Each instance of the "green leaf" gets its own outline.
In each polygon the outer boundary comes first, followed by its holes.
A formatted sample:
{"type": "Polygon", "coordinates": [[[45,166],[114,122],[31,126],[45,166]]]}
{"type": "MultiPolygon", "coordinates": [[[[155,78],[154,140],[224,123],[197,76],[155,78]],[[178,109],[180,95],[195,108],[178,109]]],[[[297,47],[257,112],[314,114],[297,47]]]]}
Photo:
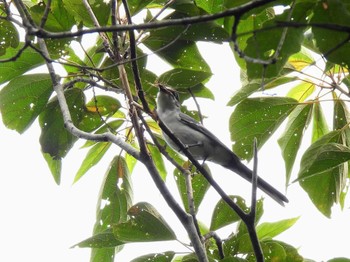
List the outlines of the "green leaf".
{"type": "MultiPolygon", "coordinates": [[[[208,182],[200,173],[196,173],[194,167],[192,167],[191,174],[193,174],[191,178],[193,194],[193,198],[196,214],[198,211],[198,209],[206,193],[210,186],[208,182]]],[[[174,172],[175,181],[181,197],[182,202],[185,208],[186,212],[189,212],[188,200],[186,183],[185,178],[186,174],[181,173],[178,169],[175,169],[174,172]]],[[[186,162],[182,165],[185,169],[189,169],[190,167],[188,162],[186,162]]],[[[210,174],[210,171],[207,165],[204,165],[204,167],[210,174]]]]}
{"type": "MultiPolygon", "coordinates": [[[[68,31],[75,25],[75,21],[73,16],[71,16],[65,8],[63,2],[65,1],[53,1],[50,6],[49,13],[44,28],[49,31],[59,32],[62,31],[68,31]]],[[[45,4],[46,3],[42,2],[33,6],[29,9],[33,19],[38,25],[40,24],[46,8],[45,4]]]]}
{"type": "Polygon", "coordinates": [[[298,104],[296,100],[284,97],[267,97],[265,98],[252,98],[243,100],[235,109],[230,118],[229,125],[231,135],[231,139],[233,143],[233,151],[242,158],[247,159],[251,159],[252,157],[253,141],[256,137],[258,141],[258,147],[261,148],[263,144],[267,141],[288,115],[298,104]]]}
{"type": "Polygon", "coordinates": [[[212,74],[209,72],[201,71],[197,71],[186,69],[181,68],[177,68],[166,72],[159,76],[159,81],[160,83],[168,85],[176,89],[196,87],[195,86],[207,80],[212,74]]]}
{"type": "Polygon", "coordinates": [[[314,58],[312,56],[306,49],[302,47],[301,51],[297,53],[290,56],[288,60],[288,66],[293,68],[297,71],[299,72],[303,70],[305,67],[309,66],[315,62],[314,58]]]}
{"type": "Polygon", "coordinates": [[[47,153],[43,153],[44,158],[46,161],[56,183],[58,185],[60,184],[61,178],[62,163],[61,159],[54,159],[51,155],[47,153]]]}
{"type": "Polygon", "coordinates": [[[93,232],[93,238],[98,236],[105,237],[105,240],[100,238],[100,243],[97,238],[94,243],[100,246],[93,246],[97,248],[92,249],[90,262],[108,261],[114,262],[115,248],[107,248],[118,246],[124,243],[116,239],[111,229],[112,226],[117,223],[125,222],[127,218],[127,210],[132,206],[132,187],[130,174],[125,161],[123,157],[116,156],[111,162],[107,172],[106,173],[101,187],[96,210],[96,220],[93,232]]]}
{"type": "Polygon", "coordinates": [[[323,110],[318,100],[316,100],[314,104],[313,111],[313,123],[312,138],[312,142],[314,142],[316,141],[320,138],[325,135],[329,132],[329,130],[326,119],[324,115],[323,110]]]}
{"type": "Polygon", "coordinates": [[[148,254],[131,260],[131,262],[171,262],[174,256],[175,256],[175,252],[171,251],[166,251],[168,252],[158,253],[148,254]]]}
{"type": "MultiPolygon", "coordinates": [[[[119,246],[124,244],[124,243],[116,239],[111,229],[109,229],[104,232],[99,233],[72,246],[72,248],[76,247],[87,248],[92,248],[105,250],[108,249],[113,250],[113,259],[114,257],[114,247],[119,246]]],[[[96,260],[94,255],[91,259],[91,261],[108,261],[108,260],[96,260]]],[[[98,256],[99,258],[103,257],[106,258],[106,256],[98,256]]],[[[110,260],[109,261],[113,261],[114,260],[110,260]]]]}
{"type": "MultiPolygon", "coordinates": [[[[325,56],[327,60],[340,65],[350,67],[350,60],[349,56],[350,50],[350,45],[348,42],[348,34],[345,32],[336,31],[323,28],[319,27],[312,27],[312,31],[318,48],[325,56]]],[[[347,26],[350,18],[350,14],[349,10],[344,2],[339,0],[330,0],[325,3],[321,2],[317,3],[313,10],[313,15],[309,23],[317,23],[334,24],[342,26],[347,26]]]]}
{"type": "Polygon", "coordinates": [[[158,171],[159,171],[160,175],[164,181],[166,180],[167,172],[162,156],[162,155],[159,151],[159,150],[156,146],[152,145],[148,145],[148,149],[149,149],[152,156],[152,158],[158,171]]]}
{"type": "Polygon", "coordinates": [[[328,262],[350,262],[350,259],[346,258],[334,258],[327,261],[328,262]]]}
{"type": "Polygon", "coordinates": [[[206,62],[201,55],[195,42],[196,41],[189,40],[179,39],[179,29],[182,33],[186,31],[184,27],[175,26],[177,27],[168,27],[164,29],[152,30],[148,38],[143,42],[148,48],[157,53],[157,55],[169,63],[176,68],[182,68],[197,71],[211,72],[210,68],[206,62]]]}
{"type": "Polygon", "coordinates": [[[36,118],[42,111],[44,109],[53,90],[50,75],[48,74],[33,74],[31,75],[26,75],[15,78],[8,83],[0,92],[0,109],[4,125],[8,128],[13,129],[22,134],[27,128],[29,128],[36,118]]]}
{"type": "MultiPolygon", "coordinates": [[[[4,83],[18,76],[22,76],[26,72],[43,64],[44,64],[44,60],[39,53],[34,50],[30,48],[26,48],[21,54],[19,58],[18,58],[13,61],[8,62],[0,63],[0,84],[4,83]]],[[[20,49],[25,45],[21,43],[16,50],[11,48],[7,49],[6,54],[0,58],[2,59],[7,59],[15,57],[20,49]]]]}
{"type": "Polygon", "coordinates": [[[102,95],[98,95],[100,96],[96,96],[86,104],[87,110],[90,112],[94,113],[98,113],[103,116],[108,115],[112,115],[117,111],[119,110],[121,106],[120,102],[116,99],[110,96],[102,95]]]}
{"type": "MultiPolygon", "coordinates": [[[[216,205],[213,212],[211,220],[210,230],[214,231],[220,228],[235,222],[240,221],[240,217],[230,208],[226,202],[221,199],[220,199],[216,205]]],[[[247,206],[245,201],[242,197],[238,196],[229,196],[243,211],[248,212],[249,212],[249,208],[247,206]]]]}
{"type": "Polygon", "coordinates": [[[340,194],[344,185],[340,184],[341,181],[344,181],[344,177],[346,178],[348,174],[342,166],[339,166],[326,171],[299,181],[301,186],[307,193],[309,197],[317,209],[324,215],[329,218],[331,217],[331,209],[333,205],[339,201],[340,194]]]}
{"type": "MultiPolygon", "coordinates": [[[[82,1],[62,0],[64,1],[62,1],[66,9],[72,18],[73,16],[77,23],[83,23],[83,25],[88,27],[92,27],[95,25],[94,24],[87,10],[82,1]]],[[[109,17],[110,11],[111,10],[109,4],[102,0],[95,0],[89,2],[90,6],[100,25],[102,26],[106,25],[109,17]]]]}
{"type": "Polygon", "coordinates": [[[263,241],[265,242],[261,242],[261,246],[263,254],[264,254],[265,261],[286,261],[286,253],[282,245],[281,245],[276,241],[263,241]]]}
{"type": "Polygon", "coordinates": [[[19,43],[19,35],[17,30],[15,26],[10,22],[6,20],[2,19],[0,21],[0,37],[1,41],[0,50],[0,56],[3,56],[6,52],[9,47],[16,48],[18,47],[19,43]]]}
{"type": "Polygon", "coordinates": [[[139,12],[143,10],[148,4],[152,2],[152,0],[128,0],[128,5],[130,13],[134,16],[135,15],[139,12]]]}
{"type": "Polygon", "coordinates": [[[275,222],[266,222],[261,224],[257,226],[256,230],[259,238],[260,240],[271,239],[285,231],[294,225],[299,218],[300,217],[295,217],[297,218],[292,218],[279,221],[275,222]]]}
{"type": "Polygon", "coordinates": [[[347,162],[350,158],[350,149],[338,143],[342,138],[342,130],[333,131],[325,135],[311,145],[305,152],[301,160],[300,169],[298,176],[299,183],[308,194],[314,204],[325,216],[330,217],[332,204],[339,202],[340,196],[346,184],[347,170],[347,162]]]}
{"type": "Polygon", "coordinates": [[[287,95],[287,97],[290,97],[295,99],[301,102],[305,101],[315,90],[315,85],[310,83],[304,82],[302,82],[296,86],[290,89],[290,90],[287,95]]]}
{"type": "Polygon", "coordinates": [[[292,169],[295,162],[296,156],[298,151],[300,147],[303,136],[303,134],[307,127],[310,121],[313,104],[303,104],[299,105],[294,109],[290,115],[284,132],[279,139],[278,143],[281,149],[283,158],[285,163],[286,175],[286,184],[289,184],[292,169]]]}
{"type": "Polygon", "coordinates": [[[141,202],[129,208],[128,214],[131,218],[126,222],[117,224],[113,226],[113,231],[117,239],[124,242],[139,242],[158,241],[175,240],[176,236],[175,234],[158,212],[151,204],[145,202],[141,202]]]}
{"type": "Polygon", "coordinates": [[[322,143],[326,141],[321,138],[310,146],[305,152],[301,160],[301,164],[300,169],[298,176],[298,180],[308,178],[315,175],[332,169],[349,160],[350,160],[350,149],[347,147],[337,143],[322,143]]]}
{"type": "MultiPolygon", "coordinates": [[[[48,103],[46,108],[39,116],[39,122],[41,129],[40,143],[43,153],[49,153],[54,159],[58,159],[62,158],[66,155],[73,145],[77,139],[69,131],[65,129],[61,110],[56,96],[48,103]]],[[[81,120],[85,111],[85,97],[83,93],[80,89],[73,88],[66,91],[65,95],[72,119],[73,123],[77,125],[81,120]]]]}
{"type": "MultiPolygon", "coordinates": [[[[274,16],[276,17],[267,21],[263,24],[263,28],[276,28],[271,30],[263,30],[251,36],[247,41],[247,46],[244,50],[245,55],[267,61],[273,58],[281,40],[281,38],[284,33],[284,28],[275,26],[276,21],[285,21],[290,13],[285,11],[283,14],[274,16]]],[[[276,76],[279,74],[291,55],[300,51],[303,40],[303,36],[305,29],[303,28],[288,28],[283,44],[279,50],[279,55],[277,58],[275,63],[269,64],[266,68],[260,64],[251,62],[247,63],[247,72],[249,79],[252,79],[266,77],[268,78],[276,76]]],[[[312,3],[303,2],[299,2],[294,6],[291,18],[294,22],[301,21],[305,21],[308,15],[308,10],[312,7],[312,3]]]]}
{"type": "Polygon", "coordinates": [[[83,175],[100,161],[107,151],[110,148],[111,144],[110,142],[100,142],[93,146],[88,152],[79,169],[74,179],[74,183],[78,181],[83,175]]]}

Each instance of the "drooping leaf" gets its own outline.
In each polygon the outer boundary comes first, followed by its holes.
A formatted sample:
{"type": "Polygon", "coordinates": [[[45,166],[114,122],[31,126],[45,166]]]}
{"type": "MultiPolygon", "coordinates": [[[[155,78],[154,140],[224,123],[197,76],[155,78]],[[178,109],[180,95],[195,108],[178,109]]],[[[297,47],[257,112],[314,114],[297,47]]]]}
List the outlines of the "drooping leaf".
{"type": "MultiPolygon", "coordinates": [[[[337,64],[342,65],[349,67],[350,65],[349,53],[350,51],[350,45],[348,42],[348,35],[346,32],[342,32],[319,27],[312,27],[313,36],[317,46],[320,51],[324,54],[326,54],[326,59],[332,62],[337,64]]],[[[350,14],[349,10],[344,2],[339,0],[331,0],[326,2],[318,2],[316,6],[313,9],[313,15],[311,19],[310,23],[320,23],[333,24],[347,26],[350,18],[350,14]]]]}
{"type": "MultiPolygon", "coordinates": [[[[48,153],[55,159],[59,159],[65,156],[71,148],[77,139],[69,131],[65,129],[61,110],[56,96],[48,103],[46,108],[39,116],[39,122],[41,129],[40,143],[43,153],[48,153]]],[[[65,94],[66,100],[69,108],[73,123],[77,125],[81,120],[85,111],[85,97],[83,93],[80,89],[73,88],[66,91],[65,94]]]]}
{"type": "Polygon", "coordinates": [[[61,177],[62,163],[61,159],[54,159],[51,155],[47,153],[43,153],[44,158],[46,161],[53,177],[57,185],[59,185],[61,180],[61,177]]]}
{"type": "Polygon", "coordinates": [[[148,149],[149,149],[152,156],[152,158],[160,174],[160,175],[165,182],[167,175],[167,171],[161,154],[156,146],[152,145],[148,145],[148,149]]]}
{"type": "MultiPolygon", "coordinates": [[[[198,213],[198,209],[206,193],[210,186],[207,180],[200,174],[195,172],[194,167],[192,167],[191,173],[193,174],[191,178],[192,189],[193,193],[193,199],[196,213],[197,211],[198,213]]],[[[186,180],[186,174],[181,173],[178,169],[175,169],[174,172],[175,181],[181,197],[181,199],[186,211],[189,212],[188,199],[186,183],[185,178],[186,180]]],[[[190,168],[189,162],[185,162],[183,166],[186,169],[190,168]]],[[[210,175],[210,171],[207,165],[206,164],[204,167],[210,175]]]]}
{"type": "Polygon", "coordinates": [[[329,132],[329,128],[325,117],[323,111],[322,106],[321,106],[319,101],[315,101],[313,109],[313,123],[312,138],[312,142],[314,142],[329,132]]]}
{"type": "MultiPolygon", "coordinates": [[[[44,60],[39,53],[34,50],[30,48],[25,48],[19,57],[9,62],[0,63],[0,84],[4,83],[18,76],[22,76],[26,72],[43,64],[44,60]]],[[[6,51],[6,54],[1,57],[1,59],[7,59],[14,58],[18,55],[18,51],[24,47],[24,43],[20,43],[17,49],[8,48],[6,51]]]]}
{"type": "Polygon", "coordinates": [[[331,208],[334,203],[338,203],[342,192],[346,184],[345,182],[348,175],[347,168],[347,163],[350,158],[350,149],[338,143],[342,140],[342,130],[336,130],[325,135],[311,145],[305,152],[301,160],[300,169],[298,176],[299,183],[308,194],[314,204],[325,216],[330,217],[331,213],[331,208]]]}
{"type": "Polygon", "coordinates": [[[268,97],[264,98],[257,98],[245,99],[239,104],[237,106],[231,116],[229,122],[231,135],[231,139],[233,143],[233,151],[242,158],[247,159],[251,159],[252,155],[253,143],[254,137],[257,138],[259,148],[264,144],[289,114],[298,104],[296,100],[284,97],[268,97]]]}
{"type": "Polygon", "coordinates": [[[168,252],[159,253],[155,253],[142,256],[131,260],[131,262],[165,262],[171,262],[174,256],[175,256],[175,252],[171,251],[166,251],[168,252]]]}
{"type": "Polygon", "coordinates": [[[269,239],[271,239],[285,231],[291,227],[296,223],[299,218],[300,217],[296,217],[296,218],[285,219],[280,221],[274,222],[266,222],[258,225],[256,229],[258,236],[260,240],[269,239]]]}
{"type": "MultiPolygon", "coordinates": [[[[226,202],[221,199],[216,205],[213,212],[211,220],[210,230],[216,230],[220,228],[240,220],[239,216],[230,208],[226,202]]],[[[230,197],[243,211],[248,212],[249,210],[243,198],[239,196],[230,196],[230,197]]]]}
{"type": "Polygon", "coordinates": [[[131,217],[128,221],[114,225],[113,230],[115,237],[119,240],[125,242],[138,242],[159,241],[174,240],[176,239],[176,235],[159,213],[150,203],[141,202],[129,208],[128,215],[131,217]]]}
{"type": "Polygon", "coordinates": [[[6,85],[0,92],[0,109],[4,125],[8,128],[13,129],[22,134],[27,128],[29,128],[36,118],[42,111],[45,107],[49,98],[53,91],[50,75],[48,74],[33,74],[29,75],[25,75],[15,78],[6,85]]]}
{"type": "Polygon", "coordinates": [[[124,243],[116,239],[111,229],[112,225],[126,221],[127,215],[127,210],[132,206],[132,194],[133,196],[130,174],[125,161],[122,157],[116,156],[111,162],[101,187],[96,210],[96,221],[94,227],[93,234],[94,244],[91,255],[91,262],[107,261],[114,262],[115,246],[119,246],[124,243]]]}
{"type": "Polygon", "coordinates": [[[75,178],[74,179],[74,183],[76,182],[84,175],[94,166],[100,161],[107,151],[110,148],[111,144],[110,142],[100,142],[93,146],[88,152],[79,169],[76,174],[75,178]]]}
{"type": "Polygon", "coordinates": [[[311,115],[313,104],[303,104],[299,105],[294,109],[290,115],[284,132],[281,136],[278,141],[280,147],[282,151],[282,155],[285,163],[286,175],[286,184],[289,184],[291,173],[296,157],[298,151],[303,137],[303,134],[308,125],[311,118],[311,115]]]}
{"type": "MultiPolygon", "coordinates": [[[[327,141],[327,138],[330,136],[325,135],[310,146],[305,152],[301,160],[300,169],[298,176],[298,180],[307,178],[312,176],[332,169],[349,160],[350,160],[350,150],[349,148],[338,143],[327,141]]],[[[339,131],[334,131],[328,134],[332,134],[334,138],[339,135],[339,131]]]]}

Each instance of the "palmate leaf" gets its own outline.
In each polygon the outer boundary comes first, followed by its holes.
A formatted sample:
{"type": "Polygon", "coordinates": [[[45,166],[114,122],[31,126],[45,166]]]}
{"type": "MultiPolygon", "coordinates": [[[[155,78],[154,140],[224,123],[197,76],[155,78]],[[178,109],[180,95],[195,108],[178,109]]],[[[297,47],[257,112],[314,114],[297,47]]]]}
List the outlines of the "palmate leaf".
{"type": "Polygon", "coordinates": [[[42,111],[45,107],[53,91],[51,79],[49,74],[32,74],[30,75],[26,75],[15,78],[6,85],[0,92],[0,109],[4,125],[8,128],[13,129],[22,134],[27,128],[29,128],[36,118],[42,111]]]}
{"type": "Polygon", "coordinates": [[[252,159],[253,140],[255,136],[256,139],[257,137],[259,149],[266,142],[294,108],[298,105],[297,101],[291,98],[283,97],[268,97],[264,98],[251,98],[243,100],[240,104],[238,104],[235,110],[232,114],[229,122],[231,135],[231,139],[233,142],[233,151],[242,158],[247,159],[252,159]]]}
{"type": "Polygon", "coordinates": [[[124,242],[140,242],[159,241],[174,240],[176,239],[176,235],[159,213],[151,204],[145,202],[141,202],[129,208],[128,214],[131,218],[129,220],[123,223],[120,223],[113,226],[113,231],[116,238],[117,239],[124,242]]]}

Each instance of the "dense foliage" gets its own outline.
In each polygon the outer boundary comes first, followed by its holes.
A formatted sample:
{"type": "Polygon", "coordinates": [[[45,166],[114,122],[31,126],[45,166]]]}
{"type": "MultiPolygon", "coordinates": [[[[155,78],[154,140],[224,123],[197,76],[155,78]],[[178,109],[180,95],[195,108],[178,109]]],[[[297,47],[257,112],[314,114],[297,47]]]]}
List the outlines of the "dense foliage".
{"type": "MultiPolygon", "coordinates": [[[[0,1],[0,82],[3,86],[0,92],[0,107],[3,123],[7,128],[23,133],[38,119],[41,129],[40,141],[42,152],[56,183],[60,183],[62,161],[79,138],[88,139],[85,145],[89,150],[74,179],[75,183],[101,160],[109,149],[118,146],[121,150],[108,167],[101,190],[93,236],[76,245],[92,248],[91,261],[113,261],[122,245],[132,242],[176,240],[176,231],[149,202],[134,203],[132,199],[132,174],[136,159],[144,164],[152,176],[166,180],[165,156],[176,160],[178,166],[174,172],[183,201],[183,209],[190,213],[185,178],[182,168],[188,168],[188,163],[168,147],[164,151],[164,142],[154,113],[157,81],[179,90],[181,102],[196,97],[215,99],[215,94],[205,86],[212,74],[209,66],[198,51],[197,42],[229,43],[241,70],[241,88],[234,95],[229,85],[223,92],[232,97],[227,105],[235,107],[229,121],[233,151],[243,159],[253,159],[253,140],[257,138],[257,145],[260,149],[283,122],[287,122],[284,132],[278,141],[285,163],[286,185],[297,181],[321,213],[330,218],[332,207],[337,204],[343,208],[348,191],[348,165],[350,158],[350,137],[348,103],[350,84],[348,69],[350,65],[350,2],[338,0],[294,0],[267,1],[191,0],[165,1],[152,0],[106,1],[59,0],[0,1]],[[148,69],[146,50],[150,50],[173,68],[158,76],[148,69]],[[257,97],[260,91],[283,87],[288,90],[285,96],[257,97]],[[333,123],[330,127],[325,119],[323,101],[332,101],[333,123]],[[303,134],[308,128],[312,129],[312,141],[303,140],[303,134]],[[37,73],[31,70],[47,65],[46,73],[37,73]],[[309,147],[303,152],[298,152],[303,141],[309,147]],[[292,169],[299,169],[298,177],[292,177],[292,169]],[[298,154],[303,154],[300,163],[296,161],[298,154]]],[[[245,224],[222,199],[215,208],[210,227],[201,227],[209,261],[254,261],[256,254],[245,224]],[[215,239],[215,230],[236,222],[239,226],[224,240],[215,239]]],[[[296,222],[295,218],[272,223],[258,223],[263,211],[262,201],[257,201],[255,218],[256,232],[266,261],[303,261],[296,248],[273,238],[290,227],[296,222]]],[[[195,253],[182,256],[170,251],[160,254],[150,254],[132,261],[196,261],[195,253]]],[[[210,185],[202,176],[193,176],[194,205],[201,209],[201,203],[210,185]]],[[[250,208],[240,196],[229,196],[243,211],[249,212],[250,208]]],[[[186,112],[200,119],[199,111],[186,112]]],[[[161,181],[155,179],[158,187],[165,187],[161,181]]],[[[159,189],[165,195],[166,189],[159,189]]]]}

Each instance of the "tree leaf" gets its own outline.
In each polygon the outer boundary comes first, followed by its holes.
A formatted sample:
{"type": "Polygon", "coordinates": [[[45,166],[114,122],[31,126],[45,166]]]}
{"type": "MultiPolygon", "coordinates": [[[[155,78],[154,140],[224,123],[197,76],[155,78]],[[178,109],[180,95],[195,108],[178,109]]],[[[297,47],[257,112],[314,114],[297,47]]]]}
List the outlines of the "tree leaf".
{"type": "Polygon", "coordinates": [[[231,139],[233,143],[233,151],[242,158],[247,159],[251,159],[252,157],[253,141],[254,137],[257,138],[259,149],[263,145],[289,114],[298,104],[296,100],[284,97],[267,97],[265,98],[251,98],[243,100],[235,109],[230,118],[229,125],[231,135],[231,139]]]}
{"type": "Polygon", "coordinates": [[[159,171],[160,175],[165,182],[167,175],[167,171],[163,160],[162,155],[159,151],[159,150],[156,146],[152,145],[148,145],[148,149],[149,149],[152,156],[152,158],[158,171],[159,171]]]}
{"type": "Polygon", "coordinates": [[[17,30],[15,26],[10,22],[6,20],[2,19],[0,21],[0,37],[1,41],[0,50],[0,56],[3,56],[6,52],[9,47],[16,48],[18,47],[19,43],[19,35],[17,30]]]}
{"type": "MultiPolygon", "coordinates": [[[[269,64],[266,68],[258,63],[247,63],[247,72],[249,79],[252,79],[264,77],[270,78],[279,74],[291,55],[299,52],[303,41],[304,28],[288,28],[283,44],[279,50],[279,55],[275,63],[269,64]]],[[[284,28],[278,27],[271,30],[263,30],[258,33],[251,36],[247,41],[247,46],[244,50],[245,55],[264,60],[272,59],[277,49],[278,49],[281,38],[284,33],[284,28]]],[[[308,15],[308,11],[313,5],[312,3],[304,2],[299,2],[294,6],[291,18],[294,22],[301,21],[305,21],[308,15]]],[[[289,10],[288,12],[284,12],[280,15],[276,15],[274,18],[263,23],[263,28],[270,28],[274,26],[276,21],[285,21],[289,14],[289,10]]]]}
{"type": "MultiPolygon", "coordinates": [[[[26,48],[16,60],[9,62],[4,63],[0,63],[0,84],[4,83],[18,76],[22,76],[26,72],[43,64],[44,64],[44,60],[39,53],[34,50],[30,48],[26,48]]],[[[10,48],[6,50],[6,54],[0,58],[4,59],[8,59],[13,57],[17,55],[17,52],[25,45],[22,43],[20,43],[17,49],[10,48]]]]}
{"type": "Polygon", "coordinates": [[[110,148],[111,144],[110,142],[99,142],[91,148],[88,152],[79,169],[74,179],[74,183],[78,181],[83,175],[100,161],[107,151],[110,148]]]}
{"type": "Polygon", "coordinates": [[[46,161],[53,177],[57,185],[59,185],[61,180],[61,177],[62,163],[61,159],[54,159],[51,155],[47,153],[43,153],[44,158],[46,161]]]}
{"type": "MultiPolygon", "coordinates": [[[[208,182],[200,173],[196,173],[194,167],[192,167],[191,174],[193,174],[191,178],[192,183],[193,197],[194,204],[196,209],[194,210],[197,212],[200,205],[206,193],[210,186],[208,182]]],[[[185,208],[186,212],[189,212],[187,189],[185,179],[186,174],[181,173],[178,169],[175,169],[174,172],[175,181],[181,197],[182,202],[185,208]]],[[[183,164],[183,168],[187,169],[191,168],[188,161],[183,164]]],[[[204,165],[204,168],[210,173],[209,167],[206,165],[204,165]]]]}
{"type": "Polygon", "coordinates": [[[26,75],[15,78],[8,83],[0,92],[0,109],[4,125],[8,128],[13,129],[22,134],[27,128],[29,128],[36,118],[42,111],[45,107],[53,91],[50,75],[48,74],[33,74],[31,75],[26,75]]]}
{"type": "Polygon", "coordinates": [[[124,242],[139,242],[158,241],[175,240],[176,236],[175,234],[158,212],[151,204],[145,202],[141,202],[129,208],[128,214],[131,218],[126,222],[117,224],[113,226],[113,231],[117,239],[124,242]]]}
{"type": "Polygon", "coordinates": [[[311,115],[313,104],[303,104],[299,105],[294,109],[290,115],[284,132],[278,140],[278,143],[281,149],[283,158],[285,163],[286,175],[286,184],[289,184],[292,169],[295,162],[296,156],[302,141],[303,134],[307,127],[311,118],[311,115]]]}
{"type": "MultiPolygon", "coordinates": [[[[40,143],[43,153],[48,153],[55,159],[59,159],[65,156],[71,148],[77,139],[69,131],[65,129],[61,110],[56,96],[48,103],[46,108],[39,116],[39,122],[41,129],[40,143]]],[[[80,89],[73,88],[67,90],[65,94],[67,102],[69,108],[73,123],[77,125],[81,120],[83,116],[85,109],[85,97],[83,93],[80,89]]]]}
{"type": "Polygon", "coordinates": [[[300,169],[298,176],[298,180],[308,178],[315,175],[332,169],[349,160],[350,160],[350,149],[347,147],[337,143],[322,143],[326,141],[321,138],[310,146],[305,152],[301,160],[301,164],[300,169]]]}
{"type": "Polygon", "coordinates": [[[314,91],[315,89],[315,85],[310,83],[304,82],[303,82],[299,84],[290,89],[290,90],[287,94],[287,96],[295,99],[301,102],[305,101],[314,91]]]}
{"type": "Polygon", "coordinates": [[[258,225],[256,229],[258,236],[260,240],[271,239],[285,231],[294,225],[299,218],[300,217],[294,217],[296,218],[292,218],[279,221],[275,222],[266,222],[258,225]]]}
{"type": "MultiPolygon", "coordinates": [[[[226,202],[221,199],[222,200],[219,200],[214,209],[211,220],[210,230],[216,230],[220,228],[235,222],[240,221],[240,217],[230,208],[226,202]]],[[[238,196],[230,196],[230,197],[243,211],[248,212],[249,212],[249,208],[247,206],[245,201],[242,197],[238,196]]]]}
{"type": "Polygon", "coordinates": [[[196,71],[188,69],[179,68],[175,68],[162,74],[159,78],[159,82],[170,86],[176,89],[187,88],[195,87],[197,85],[203,82],[209,78],[212,74],[210,72],[200,71],[196,71]]]}
{"type": "Polygon", "coordinates": [[[174,256],[175,256],[175,252],[171,251],[166,251],[168,252],[159,253],[155,253],[142,256],[131,260],[131,262],[165,262],[171,262],[174,256]]]}
{"type": "Polygon", "coordinates": [[[312,142],[314,142],[316,141],[320,138],[325,135],[329,132],[329,128],[321,106],[319,101],[316,100],[314,104],[313,111],[313,123],[312,138],[312,142]]]}
{"type": "Polygon", "coordinates": [[[132,206],[132,187],[130,174],[125,161],[123,157],[116,156],[111,162],[101,187],[96,210],[96,221],[94,227],[93,234],[95,239],[94,244],[100,246],[93,246],[91,257],[90,262],[109,261],[114,262],[115,248],[107,248],[123,245],[121,241],[116,239],[111,229],[114,224],[126,221],[127,217],[127,210],[132,206]],[[99,236],[104,238],[96,238],[99,236]]]}
{"type": "Polygon", "coordinates": [[[116,99],[110,96],[102,95],[98,95],[100,96],[96,96],[86,104],[87,110],[90,112],[95,113],[99,112],[98,113],[103,116],[108,115],[113,115],[121,106],[120,102],[116,99]]]}
{"type": "MultiPolygon", "coordinates": [[[[317,27],[312,27],[313,36],[317,46],[322,53],[326,55],[326,59],[336,64],[350,66],[350,61],[349,57],[350,49],[350,45],[347,40],[348,36],[347,32],[343,32],[317,27]]],[[[334,0],[330,0],[325,3],[321,2],[317,3],[313,10],[313,15],[309,23],[314,23],[318,24],[321,23],[342,25],[347,26],[350,18],[350,14],[348,9],[344,1],[334,0]]]]}
{"type": "MultiPolygon", "coordinates": [[[[88,27],[92,27],[95,25],[94,24],[87,10],[82,1],[62,0],[66,10],[67,10],[72,18],[73,16],[77,23],[83,23],[83,25],[88,27]]],[[[109,17],[110,11],[111,10],[109,4],[102,0],[94,0],[89,3],[91,8],[99,23],[102,26],[106,25],[109,17]]]]}
{"type": "MultiPolygon", "coordinates": [[[[104,232],[99,233],[72,246],[72,248],[77,247],[85,248],[102,249],[104,254],[99,255],[95,256],[100,258],[102,257],[105,258],[107,257],[103,255],[107,255],[105,250],[109,249],[113,251],[113,257],[114,259],[114,247],[119,246],[124,244],[124,243],[116,239],[111,229],[109,229],[104,232]]],[[[91,259],[91,261],[102,261],[100,260],[96,260],[94,255],[91,259]]],[[[108,261],[108,260],[101,260],[103,261],[108,261]]],[[[110,260],[109,261],[113,261],[114,260],[110,260]]]]}

